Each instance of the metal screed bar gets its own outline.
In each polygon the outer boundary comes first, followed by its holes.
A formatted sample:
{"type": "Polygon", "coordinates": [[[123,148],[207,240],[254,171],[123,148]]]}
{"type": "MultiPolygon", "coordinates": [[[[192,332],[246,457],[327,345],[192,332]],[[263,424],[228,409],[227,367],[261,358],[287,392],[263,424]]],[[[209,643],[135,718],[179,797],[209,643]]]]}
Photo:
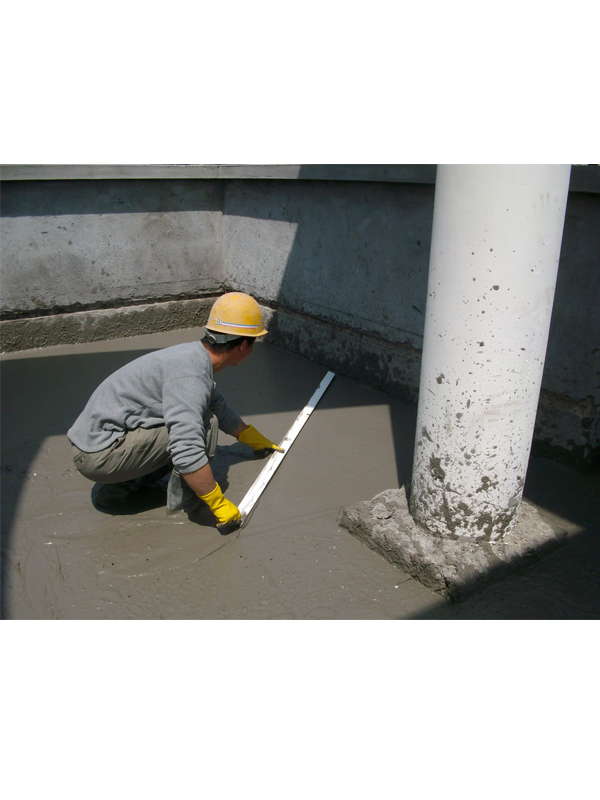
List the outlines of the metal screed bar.
{"type": "Polygon", "coordinates": [[[298,435],[334,377],[334,372],[328,372],[306,406],[300,413],[292,426],[279,445],[286,451],[282,453],[275,451],[269,458],[268,462],[263,469],[238,506],[242,519],[239,527],[243,528],[249,520],[252,511],[259,498],[286,455],[298,435]]]}

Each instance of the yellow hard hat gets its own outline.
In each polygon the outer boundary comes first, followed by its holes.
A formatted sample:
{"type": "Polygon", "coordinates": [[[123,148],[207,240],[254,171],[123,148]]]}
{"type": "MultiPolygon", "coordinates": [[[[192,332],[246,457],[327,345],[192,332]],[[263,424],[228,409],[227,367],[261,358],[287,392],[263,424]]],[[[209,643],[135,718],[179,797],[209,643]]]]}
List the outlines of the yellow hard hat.
{"type": "Polygon", "coordinates": [[[211,309],[206,329],[217,333],[229,335],[226,338],[233,338],[243,336],[258,337],[268,333],[263,324],[261,309],[256,300],[249,295],[238,292],[231,292],[223,295],[216,300],[211,309]]]}

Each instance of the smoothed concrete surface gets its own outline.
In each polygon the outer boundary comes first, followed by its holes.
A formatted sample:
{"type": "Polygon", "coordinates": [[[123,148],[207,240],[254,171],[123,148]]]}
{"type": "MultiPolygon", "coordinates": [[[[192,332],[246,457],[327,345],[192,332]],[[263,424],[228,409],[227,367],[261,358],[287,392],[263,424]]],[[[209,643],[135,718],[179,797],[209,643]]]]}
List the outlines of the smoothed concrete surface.
{"type": "MultiPolygon", "coordinates": [[[[404,617],[429,605],[431,593],[337,527],[336,516],[342,506],[363,495],[398,484],[398,469],[409,468],[415,410],[343,378],[335,378],[263,495],[247,528],[226,538],[217,533],[210,513],[168,515],[163,503],[131,515],[109,516],[96,511],[89,500],[93,485],[74,470],[65,433],[98,383],[117,367],[148,350],[198,338],[199,329],[9,354],[3,358],[3,554],[4,558],[3,617],[16,619],[77,618],[172,618],[370,619],[404,617]]],[[[238,368],[217,374],[219,388],[244,419],[278,442],[284,436],[326,372],[321,366],[260,343],[250,359],[238,368]]],[[[230,499],[238,503],[265,464],[233,439],[222,433],[214,468],[230,499]]]]}
{"type": "MultiPolygon", "coordinates": [[[[501,580],[462,605],[444,601],[339,527],[335,518],[342,507],[401,486],[410,478],[416,409],[337,375],[264,493],[247,528],[226,538],[219,535],[208,512],[168,515],[162,497],[145,497],[138,513],[111,517],[95,510],[90,501],[93,484],[74,471],[66,432],[99,382],[124,363],[148,351],[199,337],[199,328],[180,331],[12,353],[2,357],[2,617],[14,619],[325,619],[598,617],[596,594],[600,543],[598,476],[583,476],[539,458],[532,462],[525,493],[552,525],[569,535],[569,549],[557,552],[529,571],[501,580]]],[[[217,374],[219,388],[244,419],[277,442],[283,437],[325,373],[325,368],[266,344],[259,344],[244,365],[217,374]]],[[[221,434],[214,469],[232,501],[239,502],[264,464],[231,438],[221,434]]]]}

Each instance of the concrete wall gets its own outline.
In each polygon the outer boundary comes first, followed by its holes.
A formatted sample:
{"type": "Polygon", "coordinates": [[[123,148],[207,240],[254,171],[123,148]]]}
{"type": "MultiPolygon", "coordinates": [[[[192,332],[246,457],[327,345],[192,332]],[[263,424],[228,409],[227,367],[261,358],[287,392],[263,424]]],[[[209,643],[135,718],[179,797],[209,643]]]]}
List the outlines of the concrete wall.
{"type": "Polygon", "coordinates": [[[95,181],[14,181],[2,183],[2,259],[1,263],[2,313],[5,318],[66,310],[119,305],[178,297],[186,298],[220,290],[224,281],[222,255],[222,183],[211,181],[95,181]]]}
{"type": "Polygon", "coordinates": [[[290,181],[232,181],[227,184],[224,208],[224,255],[225,271],[232,286],[256,295],[269,304],[274,304],[364,333],[374,334],[394,343],[404,343],[419,348],[422,338],[434,189],[433,185],[369,183],[290,181]]]}
{"type": "MultiPolygon", "coordinates": [[[[297,314],[278,314],[272,334],[277,343],[411,402],[418,395],[420,354],[423,333],[434,192],[433,185],[422,184],[288,181],[229,181],[224,202],[224,270],[232,287],[252,294],[271,307],[297,314]]],[[[597,463],[600,441],[600,193],[570,191],[543,384],[535,435],[535,452],[587,465],[597,463]]]]}
{"type": "Polygon", "coordinates": [[[595,403],[600,403],[600,194],[569,193],[546,362],[546,372],[544,376],[544,387],[553,392],[579,400],[592,397],[595,403]]]}
{"type": "MultiPolygon", "coordinates": [[[[110,335],[124,335],[135,318],[137,333],[144,317],[139,313],[90,317],[91,310],[159,302],[161,326],[187,325],[197,310],[200,325],[211,297],[228,288],[250,292],[268,309],[272,341],[412,402],[418,391],[434,191],[432,168],[354,168],[308,167],[298,168],[283,180],[269,172],[269,179],[153,177],[138,179],[3,180],[2,187],[2,276],[3,350],[50,343],[68,328],[70,336],[104,337],[110,319],[110,335]],[[172,299],[187,299],[184,316],[173,311],[172,299]]],[[[570,191],[536,439],[547,454],[574,453],[581,463],[593,460],[599,449],[600,345],[600,195],[592,173],[573,172],[584,192],[570,191]]]]}

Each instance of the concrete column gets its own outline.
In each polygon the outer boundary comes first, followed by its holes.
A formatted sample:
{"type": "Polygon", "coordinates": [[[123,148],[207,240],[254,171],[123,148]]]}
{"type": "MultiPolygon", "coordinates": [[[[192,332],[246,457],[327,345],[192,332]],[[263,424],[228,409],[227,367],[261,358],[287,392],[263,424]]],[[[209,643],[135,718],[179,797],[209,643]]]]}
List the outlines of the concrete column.
{"type": "Polygon", "coordinates": [[[439,165],[437,175],[414,464],[409,506],[414,519],[436,534],[496,540],[514,528],[528,463],[549,331],[570,177],[570,165],[509,166],[439,165]]]}

